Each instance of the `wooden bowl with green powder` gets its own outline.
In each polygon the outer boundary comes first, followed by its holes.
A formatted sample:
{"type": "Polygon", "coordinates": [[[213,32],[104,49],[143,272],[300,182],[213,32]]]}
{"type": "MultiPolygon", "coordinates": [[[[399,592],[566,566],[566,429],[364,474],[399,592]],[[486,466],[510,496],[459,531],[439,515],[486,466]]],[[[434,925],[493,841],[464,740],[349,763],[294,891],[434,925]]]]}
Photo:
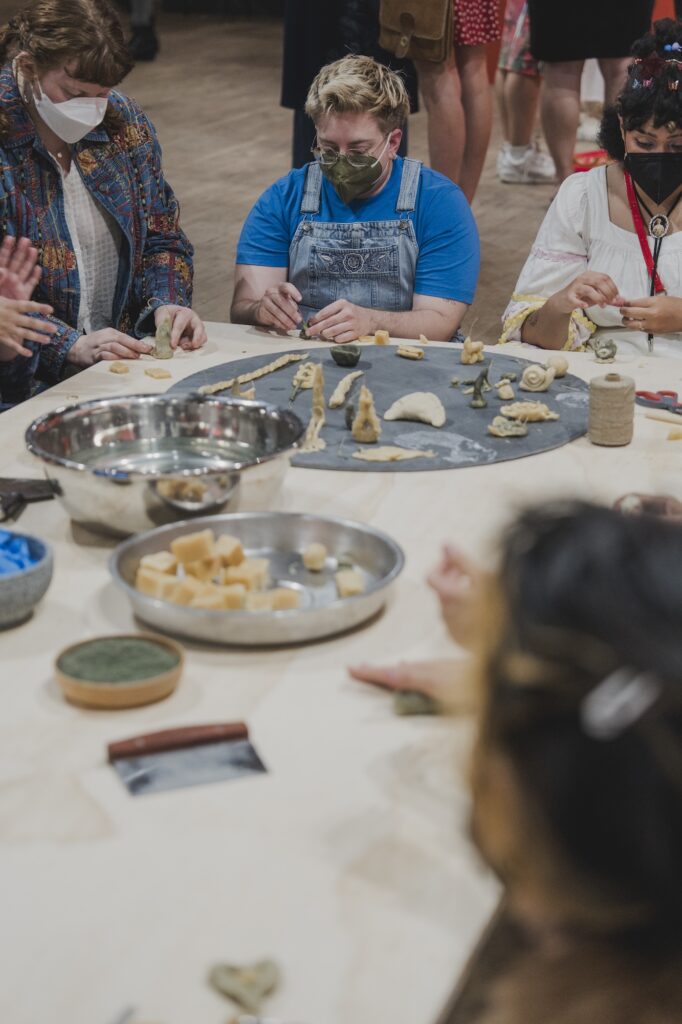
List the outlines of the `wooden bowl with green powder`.
{"type": "Polygon", "coordinates": [[[60,653],[55,664],[56,677],[67,700],[84,707],[104,709],[130,708],[154,702],[165,698],[175,690],[181,675],[184,659],[182,647],[170,639],[147,634],[132,634],[98,637],[72,645],[60,653]]]}

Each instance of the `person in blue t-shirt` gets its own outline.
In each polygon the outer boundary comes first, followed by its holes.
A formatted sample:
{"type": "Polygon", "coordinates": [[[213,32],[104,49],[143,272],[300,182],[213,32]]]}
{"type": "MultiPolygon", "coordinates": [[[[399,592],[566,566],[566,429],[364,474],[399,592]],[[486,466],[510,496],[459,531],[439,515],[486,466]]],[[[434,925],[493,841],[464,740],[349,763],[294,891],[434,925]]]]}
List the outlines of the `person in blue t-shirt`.
{"type": "Polygon", "coordinates": [[[245,222],[238,246],[232,321],[290,330],[303,326],[309,334],[342,344],[383,329],[398,337],[417,338],[421,333],[434,340],[451,340],[475,294],[480,262],[479,240],[475,221],[463,193],[450,180],[415,161],[396,156],[410,104],[400,76],[368,57],[349,56],[323,68],[312,84],[305,109],[316,125],[315,161],[277,181],[258,200],[245,222]]]}

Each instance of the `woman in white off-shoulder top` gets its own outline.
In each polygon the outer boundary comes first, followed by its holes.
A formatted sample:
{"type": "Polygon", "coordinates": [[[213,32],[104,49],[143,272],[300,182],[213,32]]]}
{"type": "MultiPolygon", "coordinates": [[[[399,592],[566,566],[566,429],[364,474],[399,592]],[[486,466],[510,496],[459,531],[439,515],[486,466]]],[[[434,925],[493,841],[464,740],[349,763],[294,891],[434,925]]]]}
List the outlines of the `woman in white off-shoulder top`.
{"type": "Polygon", "coordinates": [[[669,21],[657,23],[655,33],[634,44],[635,59],[615,109],[606,112],[602,129],[602,142],[615,162],[569,177],[562,185],[543,222],[506,311],[501,341],[523,341],[545,348],[581,349],[597,331],[616,340],[620,350],[682,357],[682,90],[682,26],[669,21]],[[657,268],[656,287],[652,289],[653,263],[657,268]]]}

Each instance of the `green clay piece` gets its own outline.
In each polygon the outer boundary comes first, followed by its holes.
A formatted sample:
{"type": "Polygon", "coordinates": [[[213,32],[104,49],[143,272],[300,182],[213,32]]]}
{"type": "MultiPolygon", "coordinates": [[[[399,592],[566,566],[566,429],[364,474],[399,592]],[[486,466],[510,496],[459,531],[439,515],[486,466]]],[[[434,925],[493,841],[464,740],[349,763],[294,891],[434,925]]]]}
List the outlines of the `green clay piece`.
{"type": "Polygon", "coordinates": [[[461,383],[459,378],[457,377],[453,377],[450,382],[450,386],[454,388],[458,387],[461,383]]]}
{"type": "Polygon", "coordinates": [[[307,332],[310,328],[310,324],[309,320],[303,320],[299,336],[303,340],[308,340],[308,336],[307,332]]]}
{"type": "Polygon", "coordinates": [[[598,362],[609,362],[614,361],[617,353],[617,345],[615,341],[611,339],[599,339],[589,343],[594,351],[595,357],[598,362]]]}
{"type": "Polygon", "coordinates": [[[355,418],[355,407],[353,403],[348,403],[345,408],[345,424],[348,430],[352,430],[353,423],[355,418]]]}
{"type": "Polygon", "coordinates": [[[488,376],[490,368],[489,363],[483,368],[474,382],[473,387],[473,398],[469,404],[472,409],[487,408],[487,402],[483,396],[484,391],[492,389],[489,383],[488,376]]]}
{"type": "Polygon", "coordinates": [[[528,427],[525,422],[518,420],[510,420],[503,416],[496,416],[488,427],[488,434],[499,437],[523,437],[528,435],[528,427]]]}
{"type": "Polygon", "coordinates": [[[98,683],[127,683],[150,678],[167,672],[178,666],[178,655],[166,646],[147,639],[109,637],[84,643],[62,655],[57,662],[58,668],[65,674],[73,678],[98,683]]]}
{"type": "Polygon", "coordinates": [[[410,716],[437,715],[441,713],[441,707],[438,701],[426,694],[416,691],[405,690],[407,691],[399,691],[394,694],[393,701],[394,710],[397,715],[406,716],[410,716]]]}
{"type": "Polygon", "coordinates": [[[338,366],[352,368],[356,366],[360,360],[361,352],[360,346],[354,345],[341,345],[330,348],[330,353],[334,361],[338,366]]]}
{"type": "Polygon", "coordinates": [[[155,336],[155,346],[150,354],[154,357],[160,359],[169,359],[173,357],[173,350],[171,346],[172,320],[170,317],[166,317],[157,328],[155,336]]]}
{"type": "Polygon", "coordinates": [[[278,966],[273,960],[264,960],[249,966],[239,966],[227,964],[217,964],[211,968],[208,979],[211,986],[221,994],[232,1000],[248,1013],[258,1014],[266,997],[273,993],[280,982],[281,974],[278,966]]]}
{"type": "Polygon", "coordinates": [[[502,378],[512,383],[518,380],[518,374],[514,372],[504,373],[502,378]]]}

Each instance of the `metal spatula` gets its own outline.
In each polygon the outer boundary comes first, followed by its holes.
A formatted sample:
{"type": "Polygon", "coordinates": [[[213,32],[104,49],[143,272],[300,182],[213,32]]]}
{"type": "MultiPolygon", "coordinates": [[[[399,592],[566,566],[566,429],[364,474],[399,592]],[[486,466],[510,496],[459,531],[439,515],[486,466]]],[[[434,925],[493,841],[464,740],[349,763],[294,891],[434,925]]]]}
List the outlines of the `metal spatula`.
{"type": "Polygon", "coordinates": [[[109,744],[108,759],[132,795],[139,795],[216,782],[263,772],[267,770],[248,738],[248,729],[245,723],[239,722],[185,727],[152,733],[109,744]]]}

